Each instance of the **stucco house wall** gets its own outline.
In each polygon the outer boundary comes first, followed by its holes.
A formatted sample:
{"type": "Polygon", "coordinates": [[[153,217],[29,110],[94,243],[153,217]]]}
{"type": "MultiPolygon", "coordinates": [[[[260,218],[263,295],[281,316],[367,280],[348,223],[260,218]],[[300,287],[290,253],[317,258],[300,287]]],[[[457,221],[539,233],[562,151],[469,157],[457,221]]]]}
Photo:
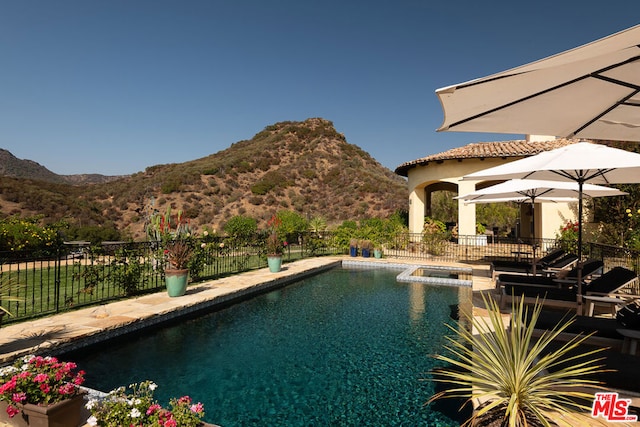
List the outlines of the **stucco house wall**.
{"type": "MultiPolygon", "coordinates": [[[[418,233],[422,232],[424,218],[428,210],[431,191],[445,188],[463,195],[498,182],[463,181],[462,177],[471,173],[509,162],[550,149],[576,142],[569,140],[537,141],[522,140],[473,144],[406,163],[396,168],[396,173],[407,177],[409,190],[409,232],[418,233]]],[[[575,203],[538,203],[535,207],[536,225],[535,238],[555,238],[557,232],[567,221],[576,219],[575,203]]],[[[458,229],[459,235],[476,235],[476,205],[459,201],[458,206],[458,229]]],[[[529,209],[525,206],[522,210],[522,228],[530,226],[529,209]]],[[[525,231],[524,236],[531,235],[525,231]]]]}

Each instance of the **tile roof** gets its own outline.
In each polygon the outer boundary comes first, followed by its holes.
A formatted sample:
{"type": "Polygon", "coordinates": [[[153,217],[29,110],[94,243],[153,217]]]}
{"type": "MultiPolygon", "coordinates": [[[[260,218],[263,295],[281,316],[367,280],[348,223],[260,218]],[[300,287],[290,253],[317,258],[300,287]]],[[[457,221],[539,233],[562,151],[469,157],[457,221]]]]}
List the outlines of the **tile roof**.
{"type": "Polygon", "coordinates": [[[578,140],[570,139],[557,139],[548,141],[534,141],[518,140],[494,142],[483,142],[473,143],[460,147],[454,148],[444,152],[431,155],[402,164],[395,169],[396,174],[407,177],[409,169],[418,166],[425,166],[432,162],[441,162],[445,160],[475,159],[490,158],[524,157],[529,156],[578,142],[578,140]]]}

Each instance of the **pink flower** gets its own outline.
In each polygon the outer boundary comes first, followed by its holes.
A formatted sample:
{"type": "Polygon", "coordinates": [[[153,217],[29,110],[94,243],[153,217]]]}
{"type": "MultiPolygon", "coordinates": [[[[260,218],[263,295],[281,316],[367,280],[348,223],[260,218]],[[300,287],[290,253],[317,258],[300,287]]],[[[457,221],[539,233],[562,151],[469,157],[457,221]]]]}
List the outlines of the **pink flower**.
{"type": "Polygon", "coordinates": [[[200,402],[198,402],[190,407],[190,410],[195,413],[197,413],[199,414],[204,412],[204,407],[202,403],[200,402]]]}
{"type": "Polygon", "coordinates": [[[5,392],[13,390],[16,388],[16,377],[14,376],[13,378],[1,386],[0,387],[0,393],[4,394],[5,392]]]}
{"type": "Polygon", "coordinates": [[[27,397],[25,392],[20,392],[18,393],[14,393],[12,397],[12,401],[19,403],[21,403],[25,401],[27,397]]]}
{"type": "Polygon", "coordinates": [[[164,423],[164,427],[177,427],[177,423],[175,419],[171,418],[164,423]]]}
{"type": "Polygon", "coordinates": [[[161,409],[161,406],[158,404],[153,404],[147,409],[146,414],[146,415],[150,415],[156,412],[161,409]]]}
{"type": "Polygon", "coordinates": [[[75,385],[70,383],[67,383],[59,387],[59,393],[65,395],[72,394],[74,393],[76,389],[75,385]]]}
{"type": "Polygon", "coordinates": [[[179,404],[191,404],[192,401],[190,397],[188,396],[183,396],[179,398],[178,401],[179,404]]]}
{"type": "Polygon", "coordinates": [[[37,374],[34,378],[34,382],[39,383],[43,383],[49,380],[49,376],[43,373],[39,373],[41,374],[37,374]]]}
{"type": "Polygon", "coordinates": [[[47,384],[46,383],[42,383],[39,388],[40,388],[41,391],[45,393],[45,394],[50,392],[51,391],[51,387],[47,384]]]}
{"type": "Polygon", "coordinates": [[[8,405],[6,411],[10,418],[12,418],[20,412],[17,408],[11,405],[8,405]]]}

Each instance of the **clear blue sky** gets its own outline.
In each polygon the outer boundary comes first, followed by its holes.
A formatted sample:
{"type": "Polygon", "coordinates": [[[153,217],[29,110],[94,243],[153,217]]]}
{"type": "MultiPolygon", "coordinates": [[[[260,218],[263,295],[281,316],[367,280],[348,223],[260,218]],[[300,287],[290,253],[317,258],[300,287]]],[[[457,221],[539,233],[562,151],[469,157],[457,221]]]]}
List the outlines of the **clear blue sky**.
{"type": "Polygon", "coordinates": [[[252,136],[274,122],[320,117],[333,121],[336,129],[391,170],[405,162],[472,142],[504,140],[523,136],[435,132],[444,118],[435,89],[487,75],[572,48],[637,24],[640,16],[640,2],[631,0],[540,0],[536,1],[416,0],[0,0],[0,145],[19,158],[34,160],[58,174],[97,173],[109,175],[135,173],[153,165],[187,161],[206,156],[252,136]]]}

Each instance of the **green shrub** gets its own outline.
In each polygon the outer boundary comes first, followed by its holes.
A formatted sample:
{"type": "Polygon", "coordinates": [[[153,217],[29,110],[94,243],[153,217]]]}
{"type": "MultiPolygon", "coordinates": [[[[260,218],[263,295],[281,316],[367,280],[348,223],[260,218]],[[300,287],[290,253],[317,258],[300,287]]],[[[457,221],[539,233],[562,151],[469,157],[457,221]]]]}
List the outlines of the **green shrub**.
{"type": "Polygon", "coordinates": [[[258,229],[257,225],[257,221],[253,218],[241,215],[238,215],[231,218],[224,226],[225,233],[232,238],[237,240],[242,243],[246,243],[256,234],[258,229]]]}

